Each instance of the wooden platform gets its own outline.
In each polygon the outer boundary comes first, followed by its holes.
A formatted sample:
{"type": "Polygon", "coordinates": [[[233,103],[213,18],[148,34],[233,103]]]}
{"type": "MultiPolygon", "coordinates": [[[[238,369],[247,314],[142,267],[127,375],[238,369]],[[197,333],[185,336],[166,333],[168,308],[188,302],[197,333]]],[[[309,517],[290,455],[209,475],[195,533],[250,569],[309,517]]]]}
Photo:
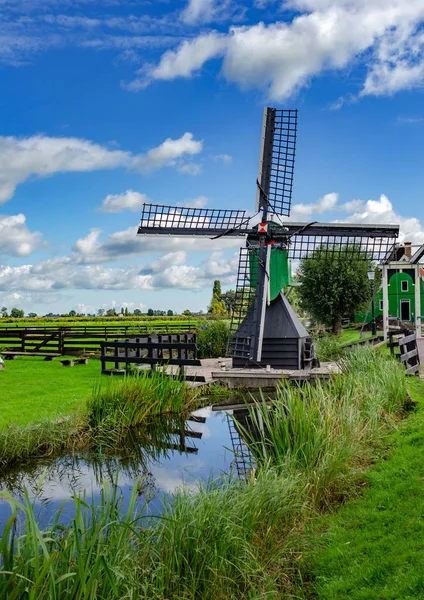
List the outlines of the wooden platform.
{"type": "Polygon", "coordinates": [[[293,381],[311,381],[319,379],[328,379],[339,372],[338,366],[334,363],[327,363],[318,368],[314,368],[307,370],[286,370],[272,369],[268,371],[261,369],[231,369],[212,372],[212,379],[217,382],[229,388],[265,389],[276,388],[280,383],[282,379],[293,381]]]}

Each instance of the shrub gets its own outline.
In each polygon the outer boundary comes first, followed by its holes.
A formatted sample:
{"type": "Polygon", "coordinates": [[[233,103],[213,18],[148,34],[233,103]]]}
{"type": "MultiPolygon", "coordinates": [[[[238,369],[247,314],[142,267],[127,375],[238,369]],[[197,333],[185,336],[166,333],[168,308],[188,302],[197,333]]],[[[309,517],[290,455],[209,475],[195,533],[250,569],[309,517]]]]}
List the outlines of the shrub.
{"type": "Polygon", "coordinates": [[[229,332],[229,325],[227,320],[209,320],[199,327],[198,331],[197,340],[198,350],[200,358],[213,358],[225,356],[226,352],[229,332]]]}

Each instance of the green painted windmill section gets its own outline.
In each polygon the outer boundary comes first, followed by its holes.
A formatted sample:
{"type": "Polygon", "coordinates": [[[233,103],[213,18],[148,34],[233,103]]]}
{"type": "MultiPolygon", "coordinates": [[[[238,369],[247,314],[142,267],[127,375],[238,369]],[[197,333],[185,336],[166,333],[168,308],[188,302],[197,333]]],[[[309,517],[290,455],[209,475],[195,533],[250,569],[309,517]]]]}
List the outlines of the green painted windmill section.
{"type": "MultiPolygon", "coordinates": [[[[291,274],[290,263],[288,257],[288,250],[279,248],[271,248],[271,252],[269,269],[270,281],[270,301],[274,300],[279,295],[280,291],[291,284],[291,274]]],[[[257,254],[252,252],[249,256],[250,268],[250,284],[252,288],[256,288],[257,282],[258,262],[258,258],[257,254]]]]}

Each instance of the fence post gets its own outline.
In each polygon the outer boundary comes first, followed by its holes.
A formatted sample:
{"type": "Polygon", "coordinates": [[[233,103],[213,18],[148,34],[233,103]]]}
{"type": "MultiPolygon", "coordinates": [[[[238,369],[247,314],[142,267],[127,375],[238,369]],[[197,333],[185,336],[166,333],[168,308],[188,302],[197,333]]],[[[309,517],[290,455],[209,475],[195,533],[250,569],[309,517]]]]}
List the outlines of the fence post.
{"type": "Polygon", "coordinates": [[[59,354],[64,355],[64,344],[65,332],[62,327],[59,331],[58,350],[59,354]]]}
{"type": "Polygon", "coordinates": [[[26,331],[24,328],[21,332],[21,351],[24,352],[25,352],[26,333],[26,331]]]}
{"type": "Polygon", "coordinates": [[[119,364],[119,352],[118,341],[116,338],[114,341],[114,349],[115,365],[115,369],[119,370],[120,365],[119,364]]]}

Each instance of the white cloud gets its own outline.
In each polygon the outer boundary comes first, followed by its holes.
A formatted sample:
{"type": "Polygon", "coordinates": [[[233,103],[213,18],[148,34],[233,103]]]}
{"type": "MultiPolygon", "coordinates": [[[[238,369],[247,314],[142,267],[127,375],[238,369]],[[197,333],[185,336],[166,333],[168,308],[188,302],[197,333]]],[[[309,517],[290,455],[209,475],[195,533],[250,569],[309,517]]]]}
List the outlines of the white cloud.
{"type": "Polygon", "coordinates": [[[177,139],[168,138],[160,145],[150,150],[145,154],[134,158],[133,162],[133,166],[144,171],[151,171],[166,166],[177,166],[181,169],[183,165],[178,161],[187,155],[191,156],[199,154],[203,148],[203,142],[195,140],[192,133],[186,132],[184,135],[177,139]]]}
{"type": "Polygon", "coordinates": [[[226,164],[230,164],[232,161],[232,156],[228,154],[220,154],[216,155],[213,155],[212,158],[217,161],[220,161],[226,164]]]}
{"type": "Polygon", "coordinates": [[[303,203],[295,204],[293,205],[291,211],[291,218],[295,220],[299,218],[300,219],[307,217],[314,213],[319,214],[332,209],[337,205],[339,197],[338,193],[330,193],[325,195],[321,198],[315,203],[301,204],[303,203]]]}
{"type": "Polygon", "coordinates": [[[222,21],[232,19],[233,21],[242,18],[246,9],[233,0],[188,0],[188,4],[182,13],[181,18],[184,23],[188,25],[204,24],[212,22],[222,21]]]}
{"type": "Polygon", "coordinates": [[[422,244],[424,241],[424,226],[418,218],[414,217],[404,217],[395,211],[392,204],[386,195],[382,194],[379,200],[369,200],[356,205],[355,213],[340,221],[361,224],[396,224],[400,225],[400,232],[399,241],[409,241],[415,244],[422,244]]]}
{"type": "Polygon", "coordinates": [[[113,150],[90,141],[77,138],[58,138],[39,135],[27,138],[5,137],[0,137],[0,204],[4,203],[12,197],[18,184],[22,183],[33,176],[42,177],[50,176],[56,173],[75,172],[87,172],[96,170],[123,167],[139,169],[149,171],[166,166],[173,166],[184,172],[194,171],[189,165],[185,171],[184,166],[184,157],[198,154],[202,151],[203,143],[195,140],[192,133],[186,132],[183,136],[175,140],[168,138],[163,143],[144,154],[138,155],[133,155],[129,152],[120,150],[113,150]]]}
{"type": "Polygon", "coordinates": [[[207,206],[208,201],[207,197],[203,196],[199,196],[191,200],[185,200],[181,203],[177,203],[176,206],[180,206],[188,208],[203,208],[207,206]]]}
{"type": "Polygon", "coordinates": [[[13,196],[16,186],[32,176],[46,177],[55,173],[66,172],[85,172],[100,169],[114,168],[128,164],[130,157],[128,152],[117,150],[112,151],[90,141],[76,138],[54,138],[39,135],[27,138],[0,137],[0,204],[5,202],[13,196]]]}
{"type": "Polygon", "coordinates": [[[42,245],[42,234],[39,232],[31,232],[26,225],[26,216],[21,214],[10,216],[0,216],[0,255],[8,255],[24,257],[29,255],[42,245]]]}
{"type": "Polygon", "coordinates": [[[362,224],[389,225],[395,224],[400,226],[400,232],[399,241],[410,241],[414,244],[420,244],[424,243],[424,226],[418,218],[414,217],[404,217],[395,210],[392,203],[386,195],[382,194],[378,200],[370,199],[366,201],[357,199],[338,205],[339,195],[335,193],[327,194],[315,204],[301,205],[294,205],[293,210],[300,206],[305,208],[308,207],[307,216],[313,219],[315,214],[321,214],[330,210],[334,216],[335,212],[340,211],[351,214],[334,222],[362,224]],[[316,207],[311,214],[308,209],[312,207],[316,207]]]}
{"type": "Polygon", "coordinates": [[[123,194],[111,194],[107,195],[99,209],[101,212],[110,213],[115,213],[127,210],[134,212],[136,212],[142,209],[144,203],[150,202],[146,194],[140,193],[132,190],[128,190],[123,194]]]}
{"type": "MultiPolygon", "coordinates": [[[[267,24],[260,22],[253,25],[238,27],[232,26],[227,34],[215,32],[200,35],[193,40],[182,42],[176,49],[165,52],[157,65],[150,68],[133,82],[133,89],[144,86],[152,80],[170,80],[179,77],[192,77],[212,58],[223,57],[222,73],[227,80],[237,83],[244,88],[255,87],[265,90],[271,99],[280,100],[288,97],[310,82],[311,78],[325,71],[341,70],[359,60],[365,61],[369,70],[361,94],[388,94],[422,84],[424,76],[423,39],[421,28],[424,17],[424,0],[333,0],[293,0],[284,7],[293,9],[295,15],[291,21],[279,21],[267,24]]],[[[207,7],[205,3],[193,3],[193,15],[198,15],[201,7],[207,7]]]]}

